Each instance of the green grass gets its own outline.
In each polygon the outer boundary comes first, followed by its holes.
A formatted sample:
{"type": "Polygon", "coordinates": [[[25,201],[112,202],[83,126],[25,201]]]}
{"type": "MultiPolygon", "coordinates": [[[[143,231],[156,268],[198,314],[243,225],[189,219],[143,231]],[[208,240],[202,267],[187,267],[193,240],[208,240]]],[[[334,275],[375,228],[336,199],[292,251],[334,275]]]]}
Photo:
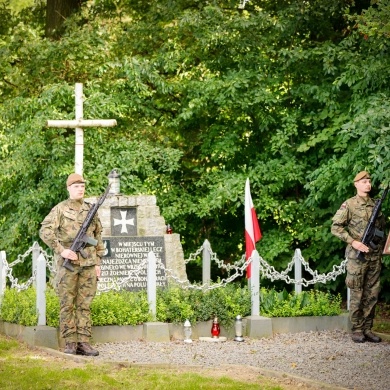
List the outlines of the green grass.
{"type": "Polygon", "coordinates": [[[373,331],[383,333],[390,334],[390,321],[386,320],[388,321],[377,321],[379,322],[374,321],[373,331]]]}
{"type": "Polygon", "coordinates": [[[23,390],[86,389],[90,390],[133,389],[137,390],[162,389],[188,390],[203,389],[248,389],[281,390],[286,389],[270,379],[259,376],[250,383],[225,377],[205,376],[192,372],[187,372],[183,369],[163,368],[128,367],[120,364],[113,365],[96,363],[79,363],[69,359],[64,359],[47,354],[37,349],[31,349],[19,342],[0,334],[0,388],[8,390],[23,390]]]}
{"type": "Polygon", "coordinates": [[[374,319],[374,321],[373,330],[377,332],[390,334],[390,304],[388,304],[381,302],[383,303],[378,303],[377,307],[376,308],[376,315],[374,319]]]}

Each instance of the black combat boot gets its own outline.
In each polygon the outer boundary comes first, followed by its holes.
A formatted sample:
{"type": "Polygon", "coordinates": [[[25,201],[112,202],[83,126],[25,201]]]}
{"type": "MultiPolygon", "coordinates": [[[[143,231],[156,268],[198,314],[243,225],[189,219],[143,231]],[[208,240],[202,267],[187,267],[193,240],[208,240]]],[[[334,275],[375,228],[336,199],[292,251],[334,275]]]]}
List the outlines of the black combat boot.
{"type": "Polygon", "coordinates": [[[99,354],[99,352],[91,347],[89,343],[87,342],[78,342],[77,345],[77,353],[78,355],[93,356],[98,356],[99,354]]]}
{"type": "Polygon", "coordinates": [[[366,341],[366,339],[363,333],[361,332],[353,332],[351,337],[354,342],[358,343],[362,343],[366,341]]]}
{"type": "Polygon", "coordinates": [[[381,342],[383,340],[380,337],[374,334],[370,331],[366,331],[365,330],[364,335],[367,340],[367,341],[377,343],[381,342]]]}
{"type": "Polygon", "coordinates": [[[70,354],[76,355],[76,342],[66,342],[65,348],[63,353],[70,354]]]}

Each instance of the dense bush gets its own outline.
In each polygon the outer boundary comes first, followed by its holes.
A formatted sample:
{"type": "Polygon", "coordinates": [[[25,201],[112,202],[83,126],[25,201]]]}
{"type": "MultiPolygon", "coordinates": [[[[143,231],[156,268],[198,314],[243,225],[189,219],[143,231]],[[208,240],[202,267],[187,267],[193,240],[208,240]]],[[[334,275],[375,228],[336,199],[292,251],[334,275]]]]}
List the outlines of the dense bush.
{"type": "Polygon", "coordinates": [[[209,320],[216,315],[219,319],[222,325],[230,325],[237,315],[245,316],[249,314],[251,305],[250,296],[248,288],[240,288],[234,285],[230,284],[225,287],[211,290],[205,292],[198,290],[184,290],[180,288],[174,287],[164,290],[159,290],[157,300],[157,320],[165,322],[183,322],[188,318],[192,323],[209,320]]]}
{"type": "Polygon", "coordinates": [[[94,326],[113,325],[136,325],[151,320],[151,316],[149,314],[149,308],[146,291],[137,292],[121,291],[110,291],[96,296],[91,306],[92,316],[92,322],[94,326]]]}
{"type": "Polygon", "coordinates": [[[46,292],[46,322],[48,326],[57,327],[59,327],[59,318],[60,306],[58,297],[54,291],[53,289],[48,289],[46,292]]]}
{"type": "Polygon", "coordinates": [[[339,315],[341,311],[341,297],[339,294],[336,296],[314,290],[307,292],[306,290],[299,294],[290,294],[285,290],[278,292],[272,289],[268,291],[264,289],[261,289],[260,297],[261,303],[261,315],[269,317],[284,317],[307,316],[328,316],[339,315]]]}
{"type": "MultiPolygon", "coordinates": [[[[157,294],[157,321],[172,323],[183,323],[187,318],[193,323],[211,320],[215,314],[219,319],[222,326],[229,326],[237,315],[246,316],[250,314],[251,306],[250,292],[247,287],[241,288],[231,284],[224,287],[203,292],[198,290],[186,290],[175,287],[159,290],[157,294]]],[[[285,291],[267,290],[263,288],[261,292],[261,315],[269,317],[277,317],[338,315],[341,311],[341,297],[318,291],[303,292],[299,294],[289,293],[285,291]]],[[[111,291],[96,296],[92,304],[92,321],[95,326],[114,325],[136,325],[153,319],[150,313],[146,292],[111,291]]],[[[26,326],[33,326],[37,324],[38,317],[35,310],[36,292],[33,288],[18,292],[14,289],[7,288],[0,309],[0,318],[7,322],[16,323],[26,326]]],[[[46,291],[47,317],[47,326],[59,327],[59,300],[52,288],[46,291]]]]}
{"type": "Polygon", "coordinates": [[[35,306],[36,298],[36,293],[35,289],[31,288],[26,289],[19,292],[15,289],[6,288],[4,296],[1,302],[0,318],[4,321],[27,326],[32,326],[36,325],[38,321],[38,317],[35,306]]]}

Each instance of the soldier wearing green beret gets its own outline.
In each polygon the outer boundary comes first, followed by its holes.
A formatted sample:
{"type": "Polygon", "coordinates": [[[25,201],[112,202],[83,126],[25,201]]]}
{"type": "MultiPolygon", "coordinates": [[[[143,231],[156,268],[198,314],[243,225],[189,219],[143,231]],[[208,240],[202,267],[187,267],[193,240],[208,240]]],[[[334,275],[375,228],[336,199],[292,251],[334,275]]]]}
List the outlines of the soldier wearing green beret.
{"type": "MultiPolygon", "coordinates": [[[[380,281],[381,263],[385,239],[379,244],[376,250],[371,249],[361,242],[364,231],[372,213],[375,202],[368,196],[371,189],[371,180],[368,171],[361,171],[354,177],[354,185],[358,194],[343,203],[333,218],[331,233],[348,244],[346,249],[347,267],[346,285],[350,290],[350,311],[349,316],[352,327],[352,341],[360,343],[367,341],[372,342],[380,342],[381,338],[371,332],[376,307],[380,290],[380,281]],[[357,257],[359,251],[364,253],[365,261],[361,261],[357,257]]],[[[378,229],[384,231],[385,219],[381,212],[375,224],[378,229]]]]}
{"type": "Polygon", "coordinates": [[[85,258],[69,249],[92,205],[84,201],[85,181],[81,175],[73,173],[68,178],[66,183],[70,198],[55,206],[43,221],[40,231],[40,237],[54,252],[54,257],[57,267],[57,290],[60,300],[60,329],[61,335],[65,340],[65,347],[64,352],[68,354],[77,354],[91,356],[95,356],[100,353],[91,347],[90,343],[91,331],[91,319],[90,306],[97,290],[97,280],[100,275],[101,256],[105,253],[101,235],[102,227],[99,217],[95,216],[87,231],[87,235],[97,240],[97,246],[87,246],[84,250],[87,256],[85,258]],[[62,266],[64,259],[69,259],[75,270],[71,271],[62,266]]]}

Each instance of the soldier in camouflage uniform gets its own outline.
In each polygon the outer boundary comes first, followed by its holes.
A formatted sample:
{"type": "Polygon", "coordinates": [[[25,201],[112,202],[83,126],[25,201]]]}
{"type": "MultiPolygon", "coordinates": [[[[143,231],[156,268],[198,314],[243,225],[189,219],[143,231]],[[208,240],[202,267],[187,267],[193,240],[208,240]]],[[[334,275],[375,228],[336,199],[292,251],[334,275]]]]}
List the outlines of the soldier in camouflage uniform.
{"type": "MultiPolygon", "coordinates": [[[[336,236],[348,244],[346,249],[347,267],[346,285],[350,288],[350,319],[352,326],[352,341],[360,343],[367,341],[374,342],[380,342],[381,338],[371,332],[376,307],[380,290],[380,282],[381,262],[385,239],[380,243],[375,251],[361,242],[364,231],[372,213],[375,203],[368,195],[371,189],[370,175],[365,170],[356,175],[353,181],[358,194],[344,202],[333,218],[331,232],[336,236]],[[359,251],[363,252],[366,260],[362,262],[357,257],[359,251]]],[[[384,217],[381,212],[376,222],[376,226],[379,230],[384,231],[385,223],[384,217]]]]}
{"type": "Polygon", "coordinates": [[[67,189],[69,193],[69,198],[55,206],[43,221],[40,231],[40,237],[54,252],[54,256],[57,266],[57,290],[60,300],[60,327],[61,335],[65,340],[65,353],[95,356],[100,353],[91,347],[90,343],[91,331],[91,321],[90,306],[95,295],[97,287],[97,281],[100,276],[101,257],[105,251],[101,236],[102,228],[100,220],[96,214],[86,233],[90,237],[95,238],[98,242],[96,246],[87,246],[84,250],[88,256],[85,258],[69,249],[73,241],[86,217],[91,205],[83,200],[85,189],[85,182],[82,176],[74,173],[67,178],[67,189]],[[64,259],[69,259],[75,270],[71,271],[62,266],[64,259]]]}

